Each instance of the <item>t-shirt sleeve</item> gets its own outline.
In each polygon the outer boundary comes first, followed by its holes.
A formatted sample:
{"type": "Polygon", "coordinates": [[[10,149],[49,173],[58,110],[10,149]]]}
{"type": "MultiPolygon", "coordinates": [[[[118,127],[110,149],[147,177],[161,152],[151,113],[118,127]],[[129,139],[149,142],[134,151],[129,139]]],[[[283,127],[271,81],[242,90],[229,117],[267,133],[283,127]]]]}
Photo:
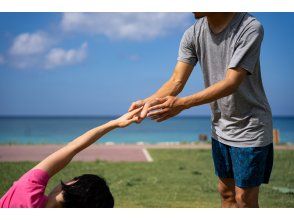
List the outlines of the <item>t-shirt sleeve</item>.
{"type": "Polygon", "coordinates": [[[249,74],[253,74],[256,65],[258,64],[259,60],[261,44],[263,39],[264,33],[263,26],[259,23],[255,23],[252,25],[245,31],[237,42],[230,62],[228,68],[231,68],[240,67],[246,70],[249,74]]]}
{"type": "Polygon", "coordinates": [[[183,62],[190,64],[194,66],[195,66],[198,60],[196,54],[194,38],[195,37],[195,33],[194,28],[195,30],[194,24],[193,26],[186,30],[181,40],[179,49],[178,53],[178,57],[177,60],[183,62]]]}
{"type": "Polygon", "coordinates": [[[49,175],[46,171],[39,169],[31,169],[20,178],[19,181],[26,181],[30,183],[36,184],[44,186],[46,186],[49,180],[49,175]]]}
{"type": "Polygon", "coordinates": [[[43,170],[39,169],[32,169],[22,176],[17,182],[19,189],[23,194],[23,196],[25,196],[26,203],[27,203],[29,207],[44,207],[46,201],[45,200],[45,190],[47,185],[50,178],[49,174],[43,170]]]}
{"type": "Polygon", "coordinates": [[[49,177],[48,173],[40,169],[31,169],[17,180],[0,200],[0,207],[7,208],[37,208],[44,207],[47,201],[47,197],[45,195],[45,190],[50,177],[49,177]]]}

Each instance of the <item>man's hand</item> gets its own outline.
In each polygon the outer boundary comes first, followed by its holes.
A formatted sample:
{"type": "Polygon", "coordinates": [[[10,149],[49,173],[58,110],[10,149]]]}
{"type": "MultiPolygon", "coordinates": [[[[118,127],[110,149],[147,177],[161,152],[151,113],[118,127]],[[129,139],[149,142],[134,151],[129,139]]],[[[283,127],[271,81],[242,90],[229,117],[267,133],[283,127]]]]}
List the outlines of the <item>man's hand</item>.
{"type": "Polygon", "coordinates": [[[120,128],[125,127],[133,123],[133,122],[137,122],[139,121],[139,117],[138,115],[142,109],[144,107],[138,107],[140,108],[136,108],[136,109],[129,112],[123,115],[117,119],[114,120],[115,126],[120,127],[120,128]]]}
{"type": "Polygon", "coordinates": [[[147,117],[149,117],[153,120],[155,120],[158,122],[160,122],[168,119],[177,115],[183,110],[185,109],[185,106],[181,98],[179,98],[175,96],[169,96],[162,98],[158,98],[154,101],[158,102],[152,106],[149,107],[147,111],[148,111],[147,117]]]}

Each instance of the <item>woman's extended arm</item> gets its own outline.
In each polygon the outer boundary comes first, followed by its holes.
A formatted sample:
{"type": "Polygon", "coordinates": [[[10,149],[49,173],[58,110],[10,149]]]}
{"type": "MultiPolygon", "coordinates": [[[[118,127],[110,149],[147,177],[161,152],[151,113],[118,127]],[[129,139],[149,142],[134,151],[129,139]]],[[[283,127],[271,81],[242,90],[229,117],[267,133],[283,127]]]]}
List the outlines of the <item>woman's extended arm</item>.
{"type": "Polygon", "coordinates": [[[129,112],[117,119],[111,121],[98,127],[92,129],[75,139],[69,143],[64,147],[58,150],[50,155],[34,167],[33,169],[41,169],[47,172],[49,175],[51,177],[61,170],[71,161],[74,156],[95,142],[104,135],[114,129],[121,127],[125,127],[138,120],[138,117],[134,116],[141,110],[140,108],[133,111],[129,112]]]}

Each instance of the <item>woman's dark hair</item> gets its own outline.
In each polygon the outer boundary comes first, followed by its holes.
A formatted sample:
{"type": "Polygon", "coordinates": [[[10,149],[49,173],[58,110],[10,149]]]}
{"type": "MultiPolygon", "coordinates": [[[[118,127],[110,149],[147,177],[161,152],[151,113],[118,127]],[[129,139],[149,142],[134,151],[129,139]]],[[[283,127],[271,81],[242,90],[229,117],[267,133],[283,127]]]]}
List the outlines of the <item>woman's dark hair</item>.
{"type": "Polygon", "coordinates": [[[85,174],[72,179],[77,181],[72,184],[67,185],[61,181],[63,197],[63,201],[62,206],[65,208],[114,208],[114,201],[113,197],[105,180],[97,175],[89,174],[85,174]]]}

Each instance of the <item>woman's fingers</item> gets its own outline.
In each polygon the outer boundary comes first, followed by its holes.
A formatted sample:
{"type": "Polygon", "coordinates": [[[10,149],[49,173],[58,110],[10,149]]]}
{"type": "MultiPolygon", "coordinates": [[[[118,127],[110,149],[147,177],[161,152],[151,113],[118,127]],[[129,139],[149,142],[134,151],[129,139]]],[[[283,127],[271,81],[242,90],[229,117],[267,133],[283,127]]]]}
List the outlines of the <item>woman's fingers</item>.
{"type": "Polygon", "coordinates": [[[140,119],[139,118],[137,115],[136,117],[134,117],[128,120],[130,123],[136,122],[140,119]]]}
{"type": "Polygon", "coordinates": [[[128,112],[134,111],[133,110],[143,106],[144,104],[145,103],[141,100],[138,101],[134,102],[133,102],[128,110],[128,112]]]}
{"type": "Polygon", "coordinates": [[[138,108],[134,110],[133,109],[130,113],[129,111],[129,117],[132,118],[134,117],[132,116],[134,116],[140,112],[142,110],[143,106],[142,106],[138,108]]]}

